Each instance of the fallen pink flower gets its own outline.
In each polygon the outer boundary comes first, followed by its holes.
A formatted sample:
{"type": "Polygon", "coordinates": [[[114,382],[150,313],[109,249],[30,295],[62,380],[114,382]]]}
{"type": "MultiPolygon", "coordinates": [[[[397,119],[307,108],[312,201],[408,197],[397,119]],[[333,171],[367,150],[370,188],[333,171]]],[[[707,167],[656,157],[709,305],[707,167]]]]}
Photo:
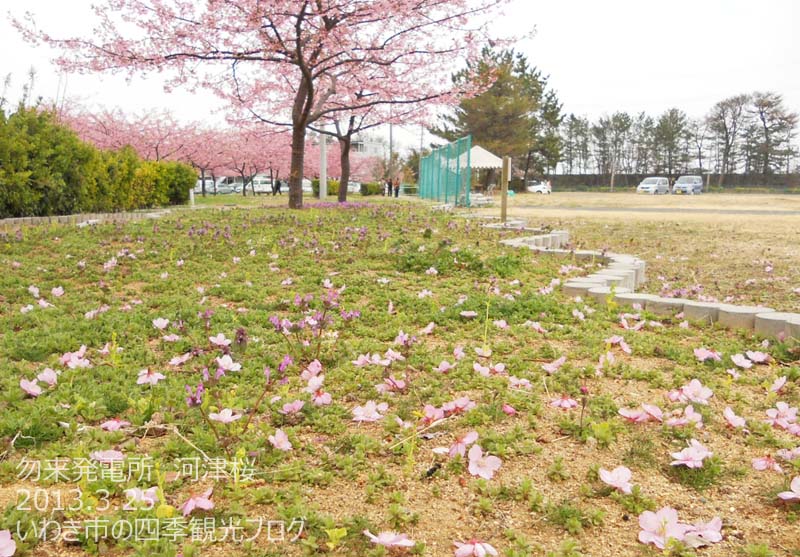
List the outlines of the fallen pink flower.
{"type": "Polygon", "coordinates": [[[174,366],[179,366],[185,363],[193,357],[192,351],[185,354],[173,357],[169,362],[169,365],[174,366]]]}
{"type": "Polygon", "coordinates": [[[225,347],[230,345],[232,341],[226,338],[223,333],[220,333],[215,336],[209,338],[209,340],[213,345],[221,347],[225,347]]]}
{"type": "Polygon", "coordinates": [[[90,454],[90,458],[102,464],[107,464],[124,460],[124,455],[122,452],[115,450],[105,450],[101,451],[95,451],[90,454]]]}
{"type": "Polygon", "coordinates": [[[703,347],[702,348],[694,349],[694,355],[700,362],[704,362],[710,360],[721,361],[721,357],[719,353],[713,350],[707,349],[703,347]]]}
{"type": "Polygon", "coordinates": [[[778,393],[782,390],[785,385],[787,381],[787,376],[781,376],[774,381],[770,387],[770,392],[778,393]]]}
{"type": "Polygon", "coordinates": [[[432,333],[435,328],[435,324],[434,322],[430,322],[424,328],[420,330],[420,334],[423,335],[428,335],[432,333]]]}
{"type": "Polygon", "coordinates": [[[606,344],[610,346],[618,345],[626,354],[631,354],[632,352],[631,348],[625,341],[623,337],[619,335],[615,335],[605,340],[606,344]]]}
{"type": "Polygon", "coordinates": [[[440,373],[447,373],[455,367],[454,365],[449,363],[447,360],[443,360],[438,366],[438,367],[434,370],[440,373]]]}
{"type": "Polygon", "coordinates": [[[789,429],[789,426],[797,421],[798,407],[791,407],[785,402],[780,401],[776,403],[776,407],[767,410],[766,413],[769,419],[765,421],[774,427],[780,427],[784,429],[789,429]]]}
{"type": "Polygon", "coordinates": [[[557,372],[563,365],[567,360],[566,356],[562,356],[552,362],[548,363],[542,364],[541,368],[542,367],[544,371],[551,375],[557,372]]]}
{"type": "Polygon", "coordinates": [[[707,523],[699,522],[692,525],[687,525],[687,529],[684,535],[683,542],[691,548],[696,548],[721,541],[723,538],[721,533],[722,521],[720,517],[715,517],[707,523]]]}
{"type": "Polygon", "coordinates": [[[633,486],[630,482],[632,475],[631,470],[624,466],[620,466],[611,471],[602,468],[599,469],[598,473],[601,480],[608,485],[617,489],[627,494],[630,494],[633,486]]]}
{"type": "Polygon", "coordinates": [[[241,370],[241,364],[234,362],[229,354],[226,354],[221,357],[216,357],[216,362],[218,366],[218,369],[224,372],[236,372],[241,370]]]}
{"type": "Polygon", "coordinates": [[[362,406],[356,406],[352,411],[353,417],[353,421],[360,422],[376,422],[384,417],[383,413],[387,411],[388,407],[388,403],[377,403],[371,400],[362,406]]]}
{"type": "Polygon", "coordinates": [[[749,369],[752,367],[753,363],[743,355],[738,353],[731,356],[732,362],[738,367],[745,369],[749,369]]]}
{"type": "Polygon", "coordinates": [[[510,416],[514,416],[518,413],[516,409],[512,406],[510,404],[504,403],[502,406],[502,410],[506,415],[510,416]]]}
{"type": "Polygon", "coordinates": [[[453,542],[456,549],[454,553],[455,557],[476,557],[497,556],[498,552],[494,547],[487,543],[479,541],[475,539],[472,539],[466,543],[458,542],[453,542]]]}
{"type": "Polygon", "coordinates": [[[688,405],[681,414],[676,417],[669,418],[665,423],[666,425],[674,427],[685,426],[685,425],[694,424],[697,429],[701,429],[703,426],[703,420],[702,415],[694,411],[693,405],[688,405]]]}
{"type": "Polygon", "coordinates": [[[372,534],[369,530],[364,530],[363,534],[369,538],[374,544],[390,548],[407,548],[412,547],[416,544],[413,540],[409,539],[407,535],[388,531],[381,532],[376,536],[372,534]]]}
{"type": "Polygon", "coordinates": [[[42,392],[42,388],[37,384],[39,380],[35,379],[33,380],[21,379],[19,383],[21,389],[28,395],[34,398],[39,396],[42,392]]]}
{"type": "Polygon", "coordinates": [[[745,354],[748,359],[755,363],[760,364],[767,363],[770,359],[770,355],[763,352],[757,351],[746,351],[745,354]]]}
{"type": "Polygon", "coordinates": [[[192,513],[196,509],[207,510],[211,510],[214,508],[214,504],[210,498],[214,488],[210,488],[201,494],[197,495],[193,494],[182,504],[180,508],[184,517],[192,513]]]}
{"type": "Polygon", "coordinates": [[[574,399],[570,397],[566,394],[562,394],[560,397],[552,399],[550,403],[550,407],[560,408],[565,410],[573,408],[578,406],[578,402],[574,399]]]}
{"type": "Polygon", "coordinates": [[[723,413],[724,418],[730,426],[737,429],[745,427],[746,423],[745,419],[735,414],[733,410],[729,407],[726,407],[723,413]]]}
{"type": "Polygon", "coordinates": [[[148,368],[141,370],[138,374],[137,384],[141,385],[146,384],[155,385],[161,380],[165,379],[165,377],[162,373],[153,371],[148,368]]]}
{"type": "Polygon", "coordinates": [[[235,414],[232,409],[228,408],[224,408],[218,413],[209,413],[208,417],[211,420],[226,424],[231,423],[241,418],[243,414],[235,414]]]}
{"type": "Polygon", "coordinates": [[[121,428],[129,426],[130,422],[117,418],[113,418],[100,424],[101,429],[112,432],[120,430],[121,428]]]}
{"type": "Polygon", "coordinates": [[[0,557],[12,557],[15,553],[17,548],[16,543],[12,538],[10,530],[0,530],[0,557]]]}
{"type": "Polygon", "coordinates": [[[478,315],[477,312],[470,310],[464,310],[466,311],[461,311],[459,315],[464,318],[470,319],[475,317],[478,315]]]}
{"type": "Polygon", "coordinates": [[[284,451],[289,451],[292,449],[292,445],[288,438],[286,434],[282,429],[278,428],[274,435],[268,436],[268,440],[273,447],[279,450],[284,451]]]}
{"type": "Polygon", "coordinates": [[[157,318],[152,320],[152,323],[155,328],[163,331],[169,324],[169,320],[168,320],[164,318],[157,318]]]}
{"type": "Polygon", "coordinates": [[[446,450],[450,457],[454,459],[456,455],[460,455],[462,458],[465,456],[467,448],[478,440],[478,433],[474,431],[471,431],[457,438],[450,448],[446,450]]]}
{"type": "Polygon", "coordinates": [[[790,487],[790,491],[786,491],[778,493],[778,497],[786,501],[800,501],[800,476],[795,476],[791,482],[790,487]]]}
{"type": "Polygon", "coordinates": [[[490,455],[484,455],[483,450],[479,445],[475,444],[469,449],[468,456],[469,461],[468,470],[470,474],[489,480],[493,477],[495,473],[502,465],[502,461],[498,457],[490,455]]]}
{"type": "Polygon", "coordinates": [[[57,384],[58,374],[52,369],[48,367],[41,372],[37,375],[37,380],[41,381],[47,384],[48,386],[53,387],[57,384]]]}
{"type": "Polygon", "coordinates": [[[641,543],[654,545],[660,549],[664,549],[669,539],[674,539],[681,542],[687,529],[687,526],[678,522],[678,515],[676,510],[668,507],[664,507],[656,512],[648,511],[643,512],[639,517],[639,525],[641,529],[638,538],[641,543]]]}
{"type": "Polygon", "coordinates": [[[520,389],[531,390],[532,386],[529,380],[524,378],[518,378],[514,376],[509,376],[508,378],[510,387],[513,389],[520,389]]]}
{"type": "Polygon", "coordinates": [[[675,460],[670,463],[673,466],[685,466],[689,468],[701,468],[705,459],[714,455],[709,450],[696,439],[691,439],[688,447],[679,452],[674,453],[670,453],[675,460]]]}
{"type": "Polygon", "coordinates": [[[504,320],[494,320],[493,323],[494,326],[501,329],[508,329],[509,327],[508,323],[504,320]]]}
{"type": "Polygon", "coordinates": [[[783,472],[782,468],[772,456],[767,455],[765,456],[752,459],[752,465],[753,469],[760,471],[764,471],[771,470],[779,473],[783,472]]]}
{"type": "Polygon", "coordinates": [[[293,415],[299,413],[305,405],[305,402],[301,400],[296,400],[284,404],[279,412],[284,415],[293,415]]]}

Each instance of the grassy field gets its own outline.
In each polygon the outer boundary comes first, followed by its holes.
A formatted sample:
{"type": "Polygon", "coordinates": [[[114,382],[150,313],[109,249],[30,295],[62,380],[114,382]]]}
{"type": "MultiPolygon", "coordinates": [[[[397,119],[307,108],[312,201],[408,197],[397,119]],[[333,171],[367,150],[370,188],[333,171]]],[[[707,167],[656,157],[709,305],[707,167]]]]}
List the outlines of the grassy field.
{"type": "MultiPolygon", "coordinates": [[[[777,498],[800,473],[800,441],[790,409],[800,404],[800,351],[791,343],[769,343],[751,335],[622,312],[561,296],[555,281],[588,272],[568,260],[502,247],[497,240],[515,233],[484,230],[476,221],[430,212],[422,204],[375,199],[346,208],[309,208],[298,212],[272,206],[286,198],[246,200],[247,208],[223,206],[175,213],[160,220],[91,227],[32,227],[5,238],[0,254],[6,272],[0,278],[0,531],[10,529],[19,555],[198,556],[408,555],[452,556],[458,543],[481,540],[507,557],[656,556],[663,551],[640,541],[640,518],[667,507],[676,509],[681,523],[708,525],[668,544],[673,556],[800,555],[800,505],[777,498]],[[109,538],[98,542],[83,531],[71,542],[34,542],[34,526],[45,518],[64,526],[107,520],[109,538]],[[673,464],[694,438],[711,452],[696,468],[673,464]],[[373,543],[363,531],[407,534],[411,547],[387,547],[373,543]],[[645,403],[659,406],[662,420],[634,423],[623,415],[645,403]],[[623,465],[632,472],[630,494],[608,484],[605,473],[623,465]],[[266,520],[287,527],[282,540],[267,534],[266,520]],[[715,351],[721,360],[700,361],[701,347],[715,351]],[[727,407],[746,422],[733,426],[723,415],[727,407]],[[53,478],[54,462],[62,462],[69,472],[53,478]],[[136,520],[142,528],[126,538],[126,524],[136,520]],[[143,459],[153,464],[149,474],[141,473],[143,459]]],[[[539,214],[533,209],[513,209],[539,222],[569,229],[578,245],[610,248],[646,257],[655,289],[659,273],[674,284],[693,284],[691,267],[716,261],[718,272],[766,281],[762,262],[723,259],[718,237],[730,224],[652,219],[618,221],[605,215],[539,214]]],[[[790,293],[777,282],[762,294],[765,304],[790,303],[790,293]]],[[[770,223],[748,229],[766,243],[771,229],[776,250],[788,250],[770,223]]],[[[770,251],[774,278],[798,272],[770,251]]],[[[706,292],[724,294],[731,285],[706,282],[706,292]]],[[[730,249],[751,244],[740,231],[730,249]]],[[[712,270],[695,270],[698,280],[710,281],[712,270]]]]}
{"type": "MultiPolygon", "coordinates": [[[[509,216],[526,218],[531,225],[543,225],[569,230],[576,248],[603,249],[637,255],[647,261],[649,281],[643,289],[649,292],[674,294],[692,298],[706,297],[746,304],[762,304],[778,310],[800,311],[800,214],[724,214],[709,212],[675,212],[671,209],[775,211],[780,212],[800,210],[800,196],[733,195],[661,196],[613,194],[558,193],[548,196],[530,194],[515,196],[510,203],[509,216]],[[599,207],[611,208],[611,211],[583,210],[599,207]],[[641,213],[642,208],[654,209],[641,213]]],[[[479,211],[486,214],[499,215],[499,209],[493,208],[479,211]]]]}

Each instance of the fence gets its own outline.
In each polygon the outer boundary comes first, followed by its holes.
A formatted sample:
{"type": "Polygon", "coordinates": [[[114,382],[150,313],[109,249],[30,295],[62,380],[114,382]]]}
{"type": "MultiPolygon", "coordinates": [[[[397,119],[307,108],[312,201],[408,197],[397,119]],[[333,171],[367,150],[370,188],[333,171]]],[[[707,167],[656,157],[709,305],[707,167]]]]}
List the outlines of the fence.
{"type": "MultiPolygon", "coordinates": [[[[776,192],[789,191],[800,189],[800,174],[728,174],[724,176],[722,190],[717,189],[720,177],[718,173],[709,175],[703,173],[704,184],[708,183],[711,189],[718,191],[754,188],[768,190],[776,192]]],[[[567,191],[578,191],[607,189],[610,183],[610,174],[555,174],[548,176],[552,183],[554,190],[567,191]]],[[[621,190],[634,188],[645,178],[651,176],[667,176],[666,172],[661,174],[616,174],[615,179],[615,189],[619,188],[621,190]]],[[[687,175],[699,174],[699,172],[686,172],[687,175]]]]}
{"type": "Polygon", "coordinates": [[[419,198],[437,200],[444,203],[451,203],[457,206],[469,206],[470,202],[471,169],[470,162],[471,136],[467,136],[456,141],[434,150],[426,157],[421,158],[420,162],[419,183],[419,198]]]}

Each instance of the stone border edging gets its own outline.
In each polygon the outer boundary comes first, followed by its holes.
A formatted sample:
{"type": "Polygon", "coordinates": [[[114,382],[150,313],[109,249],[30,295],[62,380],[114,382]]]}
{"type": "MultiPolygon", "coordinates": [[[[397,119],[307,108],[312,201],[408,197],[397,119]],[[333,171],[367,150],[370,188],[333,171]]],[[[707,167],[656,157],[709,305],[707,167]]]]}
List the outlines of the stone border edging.
{"type": "Polygon", "coordinates": [[[149,219],[156,219],[171,213],[173,208],[155,209],[144,211],[108,213],[86,213],[66,215],[59,215],[36,217],[23,217],[0,219],[0,229],[8,229],[20,226],[31,226],[47,224],[74,224],[80,227],[108,222],[122,222],[149,219]]]}
{"type": "MultiPolygon", "coordinates": [[[[646,261],[630,254],[605,253],[597,251],[564,249],[569,243],[569,232],[557,229],[548,233],[502,240],[502,244],[518,248],[527,248],[535,251],[573,257],[580,260],[596,260],[602,267],[592,274],[567,280],[562,286],[564,293],[570,296],[586,296],[601,304],[606,304],[609,297],[613,294],[613,299],[617,304],[631,306],[638,303],[643,309],[660,316],[673,316],[682,312],[687,320],[718,323],[727,328],[751,330],[761,335],[781,339],[800,339],[800,313],[779,312],[771,308],[706,302],[677,298],[668,298],[646,293],[637,293],[636,289],[646,281],[646,261]]],[[[490,228],[529,230],[521,220],[512,223],[483,225],[490,228]]]]}

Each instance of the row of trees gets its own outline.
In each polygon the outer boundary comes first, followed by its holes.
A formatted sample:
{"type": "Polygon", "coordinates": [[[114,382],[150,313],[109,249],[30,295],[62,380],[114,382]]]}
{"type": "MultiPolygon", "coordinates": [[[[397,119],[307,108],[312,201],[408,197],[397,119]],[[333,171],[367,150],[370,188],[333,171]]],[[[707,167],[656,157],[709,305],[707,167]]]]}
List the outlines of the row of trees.
{"type": "Polygon", "coordinates": [[[57,121],[52,112],[42,111],[20,105],[18,109],[7,114],[0,101],[0,217],[38,216],[84,212],[101,212],[138,209],[186,202],[196,179],[196,172],[188,165],[171,161],[145,161],[130,147],[113,150],[102,150],[82,140],[71,130],[57,121]]]}
{"type": "MultiPolygon", "coordinates": [[[[497,8],[509,0],[340,0],[331,3],[312,0],[232,0],[189,3],[182,0],[108,0],[94,9],[99,23],[89,36],[62,38],[40,31],[32,20],[14,22],[22,34],[33,43],[45,42],[64,53],[57,61],[68,72],[122,72],[133,78],[149,72],[166,72],[169,86],[205,87],[228,101],[240,120],[260,123],[272,133],[278,128],[290,131],[289,207],[302,208],[302,180],[307,146],[306,135],[309,128],[338,138],[341,149],[341,181],[346,183],[349,169],[348,156],[353,135],[379,123],[423,121],[434,105],[455,103],[462,95],[470,93],[471,79],[461,89],[448,79],[455,60],[474,60],[488,41],[486,28],[497,8]]],[[[340,188],[340,201],[347,189],[340,188]]]]}
{"type": "Polygon", "coordinates": [[[673,108],[656,117],[643,113],[632,115],[622,111],[593,121],[570,113],[559,127],[563,154],[560,171],[569,174],[637,174],[652,173],[672,175],[692,171],[718,173],[722,176],[736,172],[769,174],[790,172],[799,152],[793,144],[799,116],[787,109],[780,94],[772,92],[756,92],[748,95],[739,95],[717,102],[704,118],[690,118],[681,109],[673,108]]]}

